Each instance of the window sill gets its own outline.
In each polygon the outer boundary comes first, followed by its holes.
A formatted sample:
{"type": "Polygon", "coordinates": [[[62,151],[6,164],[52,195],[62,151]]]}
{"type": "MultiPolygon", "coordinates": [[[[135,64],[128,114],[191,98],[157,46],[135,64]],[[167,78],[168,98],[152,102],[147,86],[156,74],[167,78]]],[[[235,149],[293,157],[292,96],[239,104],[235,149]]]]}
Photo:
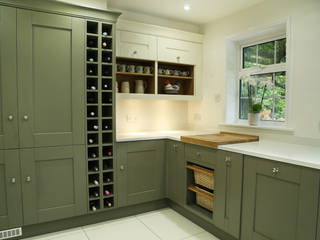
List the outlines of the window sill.
{"type": "Polygon", "coordinates": [[[267,126],[263,125],[253,126],[247,124],[239,123],[222,123],[218,125],[224,127],[231,127],[242,128],[253,129],[269,131],[276,131],[283,132],[289,134],[293,134],[295,130],[286,126],[267,126]]]}

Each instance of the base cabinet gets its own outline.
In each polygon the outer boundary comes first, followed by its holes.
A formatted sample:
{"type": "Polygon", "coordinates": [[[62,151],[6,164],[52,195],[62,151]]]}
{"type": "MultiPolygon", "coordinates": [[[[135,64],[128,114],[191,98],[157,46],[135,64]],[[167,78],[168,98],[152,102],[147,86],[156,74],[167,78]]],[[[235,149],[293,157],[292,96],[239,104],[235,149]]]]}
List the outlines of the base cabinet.
{"type": "Polygon", "coordinates": [[[215,183],[214,200],[213,223],[219,228],[236,238],[239,239],[240,235],[241,207],[242,192],[243,170],[243,155],[219,150],[218,153],[217,162],[215,170],[215,183]]]}
{"type": "Polygon", "coordinates": [[[165,196],[165,177],[164,179],[165,172],[164,149],[164,141],[143,141],[139,142],[135,142],[117,143],[117,161],[118,175],[117,173],[118,181],[118,206],[121,207],[135,204],[142,203],[164,198],[165,196]]]}
{"type": "Polygon", "coordinates": [[[166,153],[167,181],[167,197],[171,200],[183,206],[186,202],[186,171],[184,157],[184,144],[180,142],[172,141],[166,141],[166,153]]]}
{"type": "Polygon", "coordinates": [[[314,170],[253,157],[245,156],[244,165],[243,206],[242,215],[242,230],[241,239],[250,240],[303,240],[316,238],[316,231],[318,206],[319,186],[319,174],[314,170]]]}

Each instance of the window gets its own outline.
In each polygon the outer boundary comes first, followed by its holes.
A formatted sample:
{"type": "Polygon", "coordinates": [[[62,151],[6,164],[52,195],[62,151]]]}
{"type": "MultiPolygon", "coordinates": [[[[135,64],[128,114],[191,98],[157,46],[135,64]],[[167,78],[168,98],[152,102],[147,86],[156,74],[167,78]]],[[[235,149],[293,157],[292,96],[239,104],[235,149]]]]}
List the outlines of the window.
{"type": "MultiPolygon", "coordinates": [[[[255,78],[256,84],[255,90],[256,96],[255,102],[261,102],[264,90],[264,85],[260,84],[268,82],[268,87],[265,91],[261,115],[261,120],[265,121],[282,122],[286,122],[286,44],[286,38],[278,38],[272,41],[262,42],[254,45],[244,46],[242,48],[241,68],[240,75],[250,75],[255,78]]],[[[240,79],[239,88],[239,119],[248,119],[248,92],[244,83],[240,79]]]]}

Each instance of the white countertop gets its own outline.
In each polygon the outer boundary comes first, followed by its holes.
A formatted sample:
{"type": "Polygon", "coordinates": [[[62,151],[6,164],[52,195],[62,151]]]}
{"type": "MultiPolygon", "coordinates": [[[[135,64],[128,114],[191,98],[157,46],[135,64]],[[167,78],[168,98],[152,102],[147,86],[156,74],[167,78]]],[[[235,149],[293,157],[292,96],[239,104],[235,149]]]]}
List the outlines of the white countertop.
{"type": "MultiPolygon", "coordinates": [[[[287,143],[283,142],[267,140],[261,140],[258,142],[245,143],[224,145],[219,146],[219,149],[227,151],[235,152],[243,154],[272,160],[316,169],[320,169],[320,147],[287,143]]],[[[213,131],[168,131],[146,132],[127,133],[123,133],[117,134],[117,142],[135,141],[148,140],[165,139],[169,139],[179,141],[181,136],[196,135],[205,134],[218,133],[218,131],[211,130],[213,131]]]]}

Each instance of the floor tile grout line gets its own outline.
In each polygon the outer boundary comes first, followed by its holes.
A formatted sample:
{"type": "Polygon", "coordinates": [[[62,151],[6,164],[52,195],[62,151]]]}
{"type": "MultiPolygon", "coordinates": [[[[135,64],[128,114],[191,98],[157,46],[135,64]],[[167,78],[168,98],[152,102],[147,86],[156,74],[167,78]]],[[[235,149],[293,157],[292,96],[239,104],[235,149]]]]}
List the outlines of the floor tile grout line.
{"type": "Polygon", "coordinates": [[[190,238],[194,237],[203,233],[207,231],[204,230],[198,233],[194,234],[193,234],[189,236],[182,239],[180,240],[186,240],[190,238]]]}
{"type": "Polygon", "coordinates": [[[87,233],[83,227],[81,227],[81,229],[84,233],[87,239],[90,240],[89,235],[88,237],[87,233]]]}
{"type": "Polygon", "coordinates": [[[163,239],[159,236],[153,231],[151,230],[153,229],[151,229],[141,220],[136,216],[135,216],[137,220],[141,223],[153,234],[158,238],[161,240],[163,239]]]}

